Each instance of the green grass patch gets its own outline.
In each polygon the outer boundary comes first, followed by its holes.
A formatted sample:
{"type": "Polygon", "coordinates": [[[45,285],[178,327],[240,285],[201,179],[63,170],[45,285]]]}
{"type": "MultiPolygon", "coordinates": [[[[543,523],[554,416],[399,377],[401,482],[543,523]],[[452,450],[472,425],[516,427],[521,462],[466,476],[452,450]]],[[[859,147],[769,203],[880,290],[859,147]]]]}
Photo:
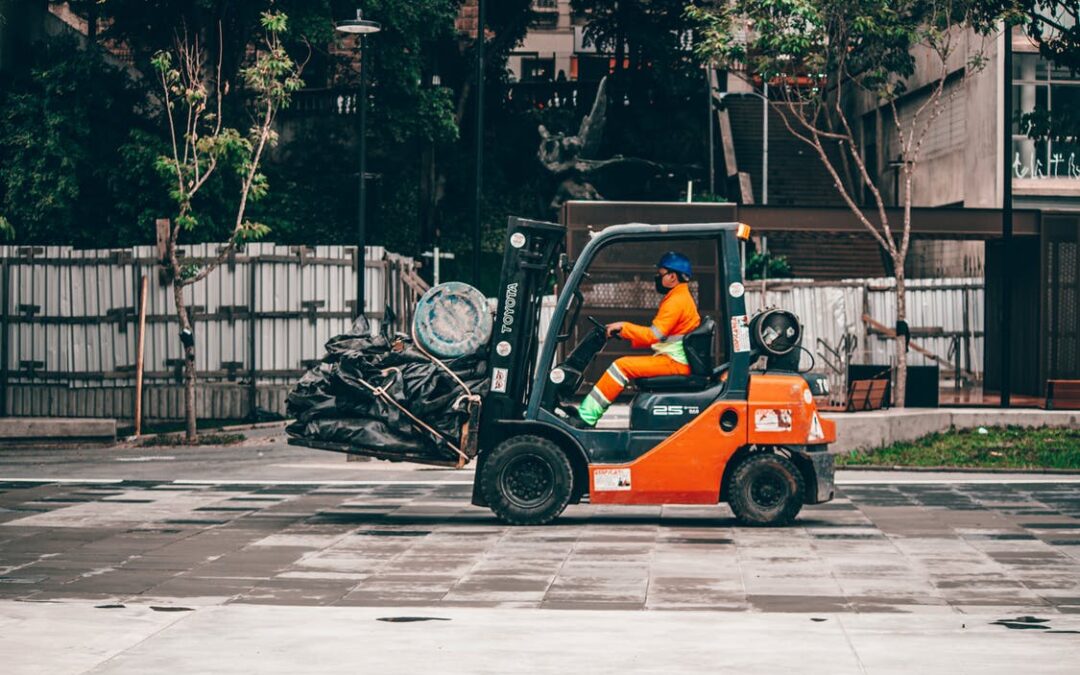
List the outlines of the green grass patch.
{"type": "Polygon", "coordinates": [[[161,434],[142,438],[139,442],[139,447],[167,447],[217,445],[225,446],[237,444],[245,440],[245,435],[238,433],[208,433],[198,435],[194,442],[188,442],[183,434],[161,434]]]}
{"type": "Polygon", "coordinates": [[[910,442],[901,442],[881,448],[837,455],[837,466],[897,466],[1019,469],[1080,469],[1080,430],[1067,428],[1027,428],[1010,426],[975,429],[956,429],[932,434],[910,442]]]}

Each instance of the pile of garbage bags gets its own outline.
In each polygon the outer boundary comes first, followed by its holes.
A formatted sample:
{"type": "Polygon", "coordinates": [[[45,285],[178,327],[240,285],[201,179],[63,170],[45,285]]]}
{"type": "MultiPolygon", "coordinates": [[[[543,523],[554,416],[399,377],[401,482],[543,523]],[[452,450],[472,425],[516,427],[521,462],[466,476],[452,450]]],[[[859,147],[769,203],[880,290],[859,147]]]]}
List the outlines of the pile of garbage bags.
{"type": "Polygon", "coordinates": [[[359,320],[351,332],[331,339],[326,345],[326,354],[319,364],[305,374],[287,398],[288,415],[296,420],[285,428],[293,443],[394,460],[442,463],[455,462],[460,455],[454,450],[460,439],[462,426],[468,419],[466,400],[469,395],[482,396],[488,388],[487,360],[484,350],[440,361],[453,372],[457,379],[405,336],[370,335],[366,321],[359,320]]]}

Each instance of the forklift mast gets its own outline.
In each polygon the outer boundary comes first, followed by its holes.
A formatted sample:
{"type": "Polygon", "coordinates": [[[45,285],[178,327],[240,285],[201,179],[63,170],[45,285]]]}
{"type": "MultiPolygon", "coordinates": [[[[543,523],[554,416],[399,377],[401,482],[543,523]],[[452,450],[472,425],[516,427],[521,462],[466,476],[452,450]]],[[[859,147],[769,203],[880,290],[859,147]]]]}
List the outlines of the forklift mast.
{"type": "Polygon", "coordinates": [[[565,244],[566,228],[556,224],[511,217],[508,224],[498,295],[498,302],[488,357],[490,376],[490,389],[484,400],[481,429],[491,429],[496,425],[484,423],[491,420],[521,419],[529,396],[539,340],[539,322],[542,300],[565,244]]]}

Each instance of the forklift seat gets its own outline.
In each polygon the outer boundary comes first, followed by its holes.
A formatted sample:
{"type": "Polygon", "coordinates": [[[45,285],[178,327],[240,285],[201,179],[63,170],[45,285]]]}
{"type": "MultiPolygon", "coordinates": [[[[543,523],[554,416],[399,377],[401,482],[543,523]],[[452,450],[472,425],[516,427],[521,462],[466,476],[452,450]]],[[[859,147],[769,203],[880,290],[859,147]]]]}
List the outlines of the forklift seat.
{"type": "Polygon", "coordinates": [[[692,372],[688,375],[670,375],[638,379],[633,382],[639,391],[696,391],[704,389],[709,386],[714,366],[715,323],[711,317],[703,317],[701,325],[683,338],[683,346],[692,372]]]}

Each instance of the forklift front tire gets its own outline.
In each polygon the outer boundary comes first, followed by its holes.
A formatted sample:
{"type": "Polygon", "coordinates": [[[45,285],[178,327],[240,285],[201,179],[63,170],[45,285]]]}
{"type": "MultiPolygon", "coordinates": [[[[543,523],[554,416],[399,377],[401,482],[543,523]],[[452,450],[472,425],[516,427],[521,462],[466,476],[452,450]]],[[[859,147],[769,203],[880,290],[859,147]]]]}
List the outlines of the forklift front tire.
{"type": "Polygon", "coordinates": [[[507,439],[496,446],[481,467],[481,474],[478,478],[483,495],[491,509],[500,520],[511,525],[539,525],[548,523],[560,515],[570,501],[573,485],[573,471],[567,456],[555,443],[541,437],[530,435],[519,435],[507,439]]]}
{"type": "Polygon", "coordinates": [[[804,503],[805,485],[802,474],[792,461],[782,455],[771,452],[760,452],[748,456],[734,469],[729,490],[728,502],[737,519],[743,524],[753,526],[783,526],[793,521],[804,503]]]}

